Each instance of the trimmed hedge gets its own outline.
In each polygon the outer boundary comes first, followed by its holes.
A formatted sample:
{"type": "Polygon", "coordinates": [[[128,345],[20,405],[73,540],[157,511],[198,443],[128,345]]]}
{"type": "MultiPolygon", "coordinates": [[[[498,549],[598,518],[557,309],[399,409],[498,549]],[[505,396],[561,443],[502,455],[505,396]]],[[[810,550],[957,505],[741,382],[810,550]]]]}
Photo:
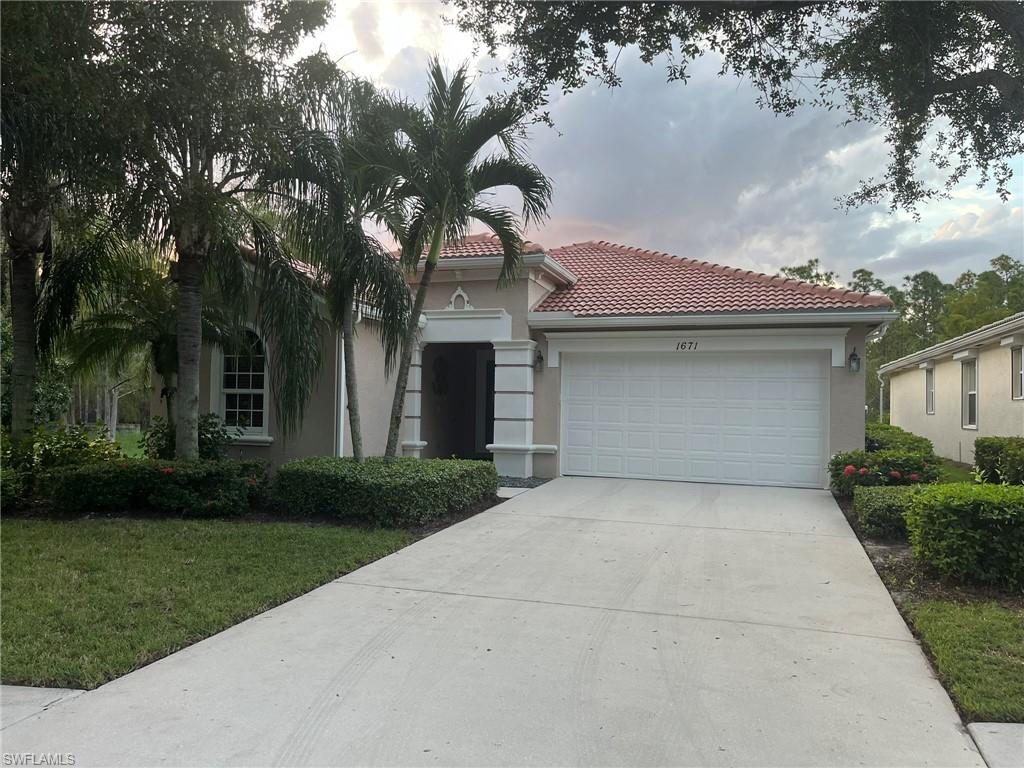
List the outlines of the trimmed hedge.
{"type": "Polygon", "coordinates": [[[52,469],[37,473],[34,480],[35,499],[61,513],[116,516],[133,512],[147,512],[172,516],[234,516],[244,514],[261,502],[268,485],[266,463],[259,461],[245,460],[197,461],[157,461],[145,459],[123,459],[115,461],[52,469]]]}
{"type": "Polygon", "coordinates": [[[870,452],[885,451],[901,451],[911,453],[921,453],[930,455],[934,453],[934,448],[932,442],[926,438],[908,432],[897,426],[875,422],[868,422],[865,426],[865,449],[870,452]]]}
{"type": "Polygon", "coordinates": [[[493,496],[498,488],[498,475],[492,462],[452,459],[427,459],[403,458],[387,461],[382,458],[371,458],[358,462],[351,458],[315,457],[290,461],[278,469],[274,486],[274,500],[282,512],[299,516],[326,515],[383,526],[400,526],[420,523],[443,514],[463,510],[493,496]]]}
{"type": "Polygon", "coordinates": [[[1024,483],[1024,437],[980,437],[975,440],[975,465],[984,475],[986,483],[1007,483],[1015,486],[1024,483]]]}
{"type": "Polygon", "coordinates": [[[922,489],[913,495],[905,517],[914,554],[920,562],[944,577],[953,580],[997,584],[1024,585],[1024,486],[957,483],[937,485],[922,489]]]}
{"type": "Polygon", "coordinates": [[[828,466],[831,488],[841,495],[850,496],[855,486],[901,486],[936,482],[940,475],[940,460],[931,453],[915,453],[896,450],[870,452],[866,451],[853,451],[837,454],[832,457],[828,466]]]}
{"type": "Polygon", "coordinates": [[[860,486],[853,489],[853,509],[862,532],[866,535],[879,538],[904,540],[908,537],[904,515],[914,494],[920,491],[921,486],[860,486]]]}

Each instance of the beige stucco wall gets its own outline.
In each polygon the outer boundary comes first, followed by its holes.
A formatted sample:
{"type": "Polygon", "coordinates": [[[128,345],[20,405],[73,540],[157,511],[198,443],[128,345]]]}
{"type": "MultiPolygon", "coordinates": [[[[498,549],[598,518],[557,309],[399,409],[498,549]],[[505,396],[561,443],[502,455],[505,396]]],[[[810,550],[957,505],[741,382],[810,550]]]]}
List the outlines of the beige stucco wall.
{"type": "Polygon", "coordinates": [[[961,363],[948,356],[935,362],[935,414],[925,413],[925,371],[916,367],[892,373],[889,377],[891,423],[931,440],[938,455],[960,462],[974,463],[974,440],[979,436],[1024,435],[1024,401],[1011,399],[1011,352],[1009,347],[1001,347],[997,341],[981,348],[978,355],[978,429],[963,428],[962,423],[961,363]]]}
{"type": "Polygon", "coordinates": [[[446,308],[455,290],[459,288],[468,296],[470,304],[477,309],[492,309],[503,308],[512,316],[512,339],[529,339],[528,316],[532,280],[525,276],[509,286],[498,287],[496,270],[453,270],[436,272],[424,303],[425,310],[440,310],[446,308]]]}
{"type": "MultiPolygon", "coordinates": [[[[333,455],[335,450],[336,430],[337,357],[336,338],[333,332],[323,334],[321,346],[322,366],[313,392],[306,406],[304,417],[298,429],[286,437],[279,422],[272,395],[268,392],[266,403],[268,423],[268,435],[274,439],[270,445],[232,445],[228,452],[229,456],[237,458],[256,458],[268,461],[275,466],[297,457],[320,455],[333,455]]],[[[211,378],[210,371],[211,348],[205,347],[201,360],[202,371],[200,395],[200,413],[217,411],[219,404],[210,403],[211,378]]],[[[265,339],[268,357],[273,355],[273,344],[265,339]]]]}
{"type": "MultiPolygon", "coordinates": [[[[386,445],[388,424],[393,400],[395,383],[394,374],[385,379],[384,354],[372,320],[358,324],[354,342],[356,359],[355,364],[360,414],[360,422],[364,454],[368,456],[383,455],[386,445]]],[[[345,420],[344,455],[352,455],[352,445],[348,411],[346,407],[345,420]]]]}

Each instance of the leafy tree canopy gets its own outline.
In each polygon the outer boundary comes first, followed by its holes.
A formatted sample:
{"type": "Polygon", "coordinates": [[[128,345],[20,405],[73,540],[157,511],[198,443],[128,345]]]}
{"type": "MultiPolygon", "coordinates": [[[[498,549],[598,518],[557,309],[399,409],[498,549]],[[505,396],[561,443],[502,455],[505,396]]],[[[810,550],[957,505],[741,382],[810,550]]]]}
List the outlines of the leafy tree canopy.
{"type": "Polygon", "coordinates": [[[833,286],[838,284],[839,276],[837,272],[823,269],[819,259],[813,258],[804,264],[785,267],[779,270],[779,275],[825,286],[833,286]]]}
{"type": "Polygon", "coordinates": [[[595,79],[609,86],[622,85],[615,66],[622,48],[635,45],[646,64],[663,55],[668,59],[668,80],[687,81],[691,61],[708,54],[721,57],[721,73],[747,78],[760,92],[759,104],[788,115],[804,102],[845,110],[850,119],[884,127],[890,150],[889,163],[882,177],[865,179],[842,202],[848,206],[879,202],[907,210],[952,188],[971,171],[979,171],[981,184],[993,180],[1004,199],[1009,196],[1012,158],[1024,151],[1024,9],[1021,2],[959,2],[869,3],[853,1],[765,2],[742,0],[711,2],[522,2],[518,0],[445,0],[457,8],[457,26],[473,35],[493,55],[500,47],[512,50],[506,78],[519,82],[518,92],[530,108],[544,108],[551,83],[572,91],[595,79]],[[922,154],[946,179],[934,185],[919,168],[922,154]]]}

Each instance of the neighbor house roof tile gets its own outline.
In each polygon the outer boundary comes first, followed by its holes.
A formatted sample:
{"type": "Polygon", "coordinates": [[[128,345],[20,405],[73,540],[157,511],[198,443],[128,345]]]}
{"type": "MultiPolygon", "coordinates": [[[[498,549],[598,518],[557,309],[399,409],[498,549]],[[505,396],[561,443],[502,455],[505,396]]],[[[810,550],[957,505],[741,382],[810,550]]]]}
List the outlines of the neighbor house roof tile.
{"type": "Polygon", "coordinates": [[[892,308],[888,297],[817,285],[783,277],[773,276],[601,241],[590,241],[562,247],[546,252],[578,278],[575,284],[553,291],[536,307],[536,311],[569,312],[579,316],[644,315],[687,313],[711,313],[892,308]]]}

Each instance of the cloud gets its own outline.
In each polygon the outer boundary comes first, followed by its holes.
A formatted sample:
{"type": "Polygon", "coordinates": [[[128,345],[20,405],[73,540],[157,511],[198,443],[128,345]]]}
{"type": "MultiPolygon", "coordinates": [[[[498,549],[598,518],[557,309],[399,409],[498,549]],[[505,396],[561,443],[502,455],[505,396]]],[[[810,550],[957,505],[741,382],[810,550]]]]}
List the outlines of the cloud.
{"type": "MultiPolygon", "coordinates": [[[[538,125],[531,130],[530,156],[553,179],[555,194],[550,219],[527,235],[548,247],[588,239],[605,239],[771,273],[784,266],[815,258],[847,279],[854,269],[867,266],[887,279],[898,280],[908,271],[931,269],[950,281],[964,269],[983,270],[991,258],[1003,252],[1024,260],[1024,226],[1019,199],[1003,204],[988,186],[978,190],[966,182],[949,198],[922,206],[920,219],[868,205],[847,212],[837,209],[836,198],[855,190],[861,180],[884,173],[888,153],[882,130],[863,123],[843,124],[843,114],[805,107],[789,118],[756,107],[754,88],[741,80],[718,76],[718,62],[708,58],[694,63],[689,83],[667,83],[662,64],[647,65],[629,48],[618,59],[624,86],[612,90],[594,84],[569,95],[553,90],[550,110],[556,129],[538,125]]],[[[374,30],[366,10],[342,8],[357,40],[372,33],[382,43],[382,56],[369,64],[352,60],[383,84],[418,100],[424,95],[426,62],[435,51],[454,67],[473,50],[473,41],[439,20],[445,8],[441,5],[380,3],[374,30]]],[[[478,100],[507,88],[495,71],[501,63],[479,57],[469,63],[477,76],[478,100]]],[[[514,195],[502,193],[498,199],[517,205],[514,195]]],[[[352,34],[338,30],[338,44],[352,34]]]]}

